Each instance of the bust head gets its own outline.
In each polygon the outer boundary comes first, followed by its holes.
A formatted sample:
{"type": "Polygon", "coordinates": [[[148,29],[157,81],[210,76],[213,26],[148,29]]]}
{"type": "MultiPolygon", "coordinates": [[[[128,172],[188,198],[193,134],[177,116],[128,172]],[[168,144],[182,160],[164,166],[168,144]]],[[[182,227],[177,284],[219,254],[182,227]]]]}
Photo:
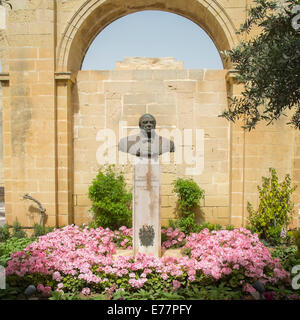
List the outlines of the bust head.
{"type": "Polygon", "coordinates": [[[139,125],[140,129],[145,131],[148,134],[150,134],[152,130],[154,130],[156,126],[156,121],[154,117],[150,114],[145,114],[141,116],[139,120],[139,125]]]}
{"type": "Polygon", "coordinates": [[[140,117],[139,121],[139,125],[142,135],[138,134],[122,138],[119,143],[118,147],[120,151],[129,153],[138,157],[146,157],[151,158],[156,157],[161,154],[167,152],[175,152],[174,142],[170,140],[155,134],[156,123],[156,119],[150,114],[145,114],[140,117]],[[147,135],[147,139],[145,139],[145,134],[147,135]]]}

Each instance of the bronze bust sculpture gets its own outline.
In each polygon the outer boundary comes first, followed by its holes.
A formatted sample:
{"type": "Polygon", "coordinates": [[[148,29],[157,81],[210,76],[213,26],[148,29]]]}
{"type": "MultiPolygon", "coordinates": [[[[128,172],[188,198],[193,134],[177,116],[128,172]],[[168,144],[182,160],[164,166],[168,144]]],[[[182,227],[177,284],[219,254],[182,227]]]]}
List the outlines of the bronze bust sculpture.
{"type": "Polygon", "coordinates": [[[174,152],[175,150],[174,142],[170,140],[157,135],[155,132],[156,125],[156,121],[154,117],[150,114],[144,114],[139,120],[140,134],[134,135],[122,138],[119,143],[119,149],[120,151],[129,153],[138,157],[154,158],[166,152],[174,152]]]}

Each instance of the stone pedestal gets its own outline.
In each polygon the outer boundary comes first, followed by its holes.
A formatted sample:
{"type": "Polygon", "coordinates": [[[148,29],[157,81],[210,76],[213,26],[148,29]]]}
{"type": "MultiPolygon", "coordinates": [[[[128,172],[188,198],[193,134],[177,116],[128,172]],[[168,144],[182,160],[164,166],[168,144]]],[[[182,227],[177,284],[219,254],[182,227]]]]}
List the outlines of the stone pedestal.
{"type": "Polygon", "coordinates": [[[154,158],[150,159],[146,158],[135,158],[133,184],[134,188],[133,193],[133,246],[134,256],[138,253],[152,254],[156,257],[161,257],[161,236],[160,213],[160,167],[158,158],[154,158]]]}

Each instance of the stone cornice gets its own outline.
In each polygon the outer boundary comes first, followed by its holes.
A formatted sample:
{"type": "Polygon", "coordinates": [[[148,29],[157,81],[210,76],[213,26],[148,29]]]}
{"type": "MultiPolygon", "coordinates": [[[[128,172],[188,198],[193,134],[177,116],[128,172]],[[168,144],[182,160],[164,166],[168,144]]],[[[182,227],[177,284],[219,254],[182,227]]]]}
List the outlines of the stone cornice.
{"type": "Polygon", "coordinates": [[[58,81],[70,81],[71,83],[75,83],[76,81],[76,77],[74,73],[70,72],[55,72],[55,80],[58,81]]]}
{"type": "Polygon", "coordinates": [[[232,69],[228,70],[228,71],[225,77],[226,81],[227,82],[232,83],[236,82],[236,78],[237,72],[235,69],[232,69]]]}

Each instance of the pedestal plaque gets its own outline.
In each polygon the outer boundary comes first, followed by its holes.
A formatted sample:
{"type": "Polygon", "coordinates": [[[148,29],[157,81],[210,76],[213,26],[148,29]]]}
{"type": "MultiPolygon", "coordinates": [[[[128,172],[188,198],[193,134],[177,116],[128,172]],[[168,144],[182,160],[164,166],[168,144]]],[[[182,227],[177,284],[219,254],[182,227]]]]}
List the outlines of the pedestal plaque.
{"type": "Polygon", "coordinates": [[[134,166],[134,179],[133,184],[134,188],[133,193],[133,244],[134,256],[138,253],[152,254],[156,257],[160,257],[161,253],[161,236],[160,213],[160,167],[158,158],[136,158],[134,166]]]}

